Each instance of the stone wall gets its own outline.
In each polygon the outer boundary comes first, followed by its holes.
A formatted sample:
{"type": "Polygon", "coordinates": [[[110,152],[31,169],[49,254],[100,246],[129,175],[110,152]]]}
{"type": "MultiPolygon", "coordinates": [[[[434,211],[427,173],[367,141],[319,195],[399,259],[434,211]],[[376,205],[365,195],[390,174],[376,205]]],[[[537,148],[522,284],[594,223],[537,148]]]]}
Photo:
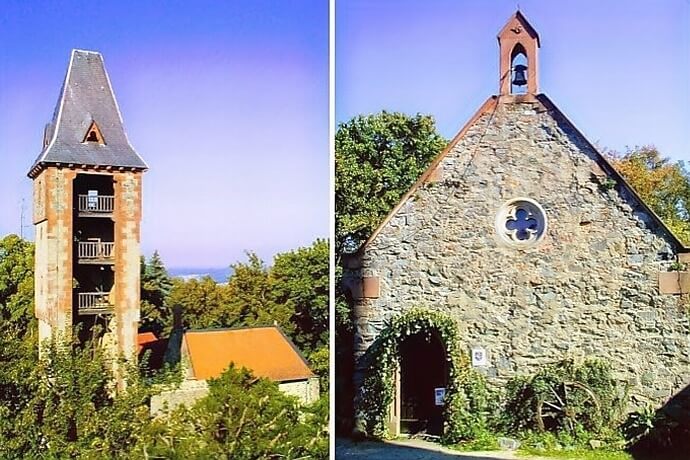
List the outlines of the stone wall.
{"type": "Polygon", "coordinates": [[[153,417],[170,413],[183,404],[188,407],[192,407],[197,401],[207,395],[209,391],[208,385],[205,380],[184,380],[180,385],[180,387],[173,390],[165,390],[158,394],[151,397],[150,406],[150,412],[153,417]]]}
{"type": "MultiPolygon", "coordinates": [[[[171,412],[181,405],[192,406],[200,399],[207,395],[209,391],[208,383],[204,380],[188,379],[183,380],[179,388],[172,390],[166,390],[151,398],[150,409],[152,416],[160,415],[171,412]]],[[[319,379],[317,378],[303,380],[290,382],[278,383],[279,389],[286,394],[297,397],[304,404],[309,404],[319,399],[319,379]]]]}
{"type": "Polygon", "coordinates": [[[39,174],[34,183],[35,264],[35,314],[39,321],[39,344],[51,337],[53,333],[68,333],[72,323],[72,183],[76,173],[72,170],[62,168],[48,168],[39,174]]]}
{"type": "MultiPolygon", "coordinates": [[[[610,361],[618,378],[632,383],[635,397],[661,402],[690,383],[690,329],[687,309],[679,296],[659,294],[659,271],[666,271],[675,258],[678,246],[620,182],[613,181],[596,153],[565,120],[538,101],[527,103],[499,103],[495,109],[483,112],[420,187],[406,199],[359,256],[349,261],[345,276],[355,298],[355,358],[362,356],[390,318],[414,306],[443,311],[456,319],[467,350],[478,346],[487,350],[490,364],[482,369],[496,385],[517,374],[533,372],[537,366],[568,356],[598,356],[610,361]],[[544,240],[527,249],[513,248],[496,235],[495,216],[505,202],[518,197],[532,198],[544,207],[549,225],[544,240]],[[363,297],[362,278],[378,283],[377,292],[363,297]]],[[[355,373],[355,385],[360,385],[363,371],[360,366],[355,373]]]]}
{"type": "MultiPolygon", "coordinates": [[[[73,182],[78,173],[88,173],[93,171],[72,168],[48,167],[34,179],[34,216],[36,249],[35,258],[35,294],[36,298],[35,313],[39,321],[39,338],[41,342],[57,332],[68,334],[72,325],[73,279],[72,267],[73,249],[73,182]]],[[[115,209],[113,215],[115,223],[115,309],[118,331],[118,351],[129,357],[136,358],[139,312],[140,278],[140,258],[141,182],[142,172],[122,171],[113,173],[115,192],[115,209]]]]}
{"type": "Polygon", "coordinates": [[[115,313],[117,318],[119,351],[129,358],[136,359],[138,323],[140,316],[140,226],[142,202],[142,172],[118,172],[114,175],[115,205],[114,213],[115,229],[115,313]]]}
{"type": "Polygon", "coordinates": [[[278,382],[279,389],[286,394],[296,396],[302,403],[307,404],[315,402],[319,397],[319,381],[318,377],[308,379],[288,382],[278,382]]]}

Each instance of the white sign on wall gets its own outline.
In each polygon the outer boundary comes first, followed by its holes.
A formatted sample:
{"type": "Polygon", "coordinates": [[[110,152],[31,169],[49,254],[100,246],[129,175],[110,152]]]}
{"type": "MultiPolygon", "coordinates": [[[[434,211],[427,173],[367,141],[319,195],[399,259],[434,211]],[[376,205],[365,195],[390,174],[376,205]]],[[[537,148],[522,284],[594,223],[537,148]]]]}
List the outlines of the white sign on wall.
{"type": "Polygon", "coordinates": [[[437,406],[443,406],[445,398],[445,393],[446,389],[442,387],[440,388],[434,388],[435,404],[437,406]]]}
{"type": "Polygon", "coordinates": [[[476,367],[479,366],[488,366],[488,359],[487,354],[485,349],[480,347],[476,347],[471,350],[472,361],[472,365],[476,367]]]}

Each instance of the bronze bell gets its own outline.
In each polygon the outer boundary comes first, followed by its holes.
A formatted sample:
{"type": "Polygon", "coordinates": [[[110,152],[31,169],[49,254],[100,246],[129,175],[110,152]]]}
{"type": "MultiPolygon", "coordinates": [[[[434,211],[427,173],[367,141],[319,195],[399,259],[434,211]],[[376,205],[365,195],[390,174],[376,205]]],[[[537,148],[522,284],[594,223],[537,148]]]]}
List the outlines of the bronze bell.
{"type": "Polygon", "coordinates": [[[512,84],[516,86],[526,86],[527,82],[526,74],[527,66],[521,64],[517,64],[513,69],[514,78],[513,79],[512,84]]]}

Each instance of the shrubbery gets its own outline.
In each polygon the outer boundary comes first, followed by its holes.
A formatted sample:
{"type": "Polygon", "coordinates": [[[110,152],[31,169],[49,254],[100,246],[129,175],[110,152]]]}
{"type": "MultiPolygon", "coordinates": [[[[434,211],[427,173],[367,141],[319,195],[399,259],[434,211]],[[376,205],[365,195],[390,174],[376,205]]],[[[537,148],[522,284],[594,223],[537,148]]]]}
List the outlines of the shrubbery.
{"type": "Polygon", "coordinates": [[[578,427],[595,433],[618,422],[625,408],[627,393],[625,389],[621,390],[612,375],[610,367],[603,361],[596,359],[587,359],[580,363],[568,359],[544,367],[531,376],[520,376],[508,381],[503,413],[503,425],[508,432],[519,432],[525,430],[554,431],[566,430],[572,432],[578,427]]]}
{"type": "MultiPolygon", "coordinates": [[[[149,412],[150,397],[165,388],[169,389],[182,379],[179,372],[168,368],[155,372],[147,369],[145,359],[137,366],[121,361],[114,367],[111,357],[94,344],[58,341],[46,346],[42,359],[38,358],[37,326],[33,313],[33,245],[14,235],[0,239],[0,459],[65,458],[163,458],[172,459],[217,458],[253,459],[270,457],[316,459],[328,457],[328,392],[323,390],[321,400],[308,407],[300,406],[295,398],[283,394],[275,383],[254,377],[246,370],[228,369],[219,379],[210,382],[210,394],[189,408],[181,408],[167,416],[154,419],[149,412]],[[113,368],[124,383],[125,391],[115,391],[113,368]]],[[[328,350],[325,346],[324,330],[327,320],[328,248],[327,242],[317,241],[312,248],[278,256],[290,259],[304,257],[317,268],[309,273],[314,276],[314,290],[305,275],[293,279],[287,268],[280,273],[285,288],[276,293],[304,317],[310,314],[301,307],[312,301],[306,294],[313,293],[318,299],[314,306],[320,313],[314,317],[319,322],[299,330],[304,344],[310,343],[310,356],[318,365],[315,370],[325,379],[328,368],[328,350]]],[[[164,291],[153,281],[165,278],[153,271],[150,286],[143,286],[151,292],[164,291]]],[[[152,304],[161,300],[161,295],[149,295],[152,304]]],[[[78,327],[72,337],[80,337],[78,327]]],[[[164,315],[151,318],[168,318],[164,315]]]]}
{"type": "Polygon", "coordinates": [[[210,393],[191,407],[181,407],[169,415],[153,419],[149,412],[150,397],[165,387],[170,388],[176,376],[169,372],[166,379],[160,375],[144,379],[138,369],[124,362],[117,364],[118,375],[123,379],[125,390],[117,391],[114,385],[113,364],[97,346],[53,343],[46,349],[45,358],[37,361],[28,373],[18,373],[29,369],[21,359],[16,362],[14,388],[0,395],[0,458],[219,458],[250,459],[265,458],[276,455],[282,458],[328,458],[328,399],[326,395],[312,406],[302,407],[294,397],[286,395],[271,381],[255,377],[245,369],[228,368],[218,379],[209,381],[210,393]]]}

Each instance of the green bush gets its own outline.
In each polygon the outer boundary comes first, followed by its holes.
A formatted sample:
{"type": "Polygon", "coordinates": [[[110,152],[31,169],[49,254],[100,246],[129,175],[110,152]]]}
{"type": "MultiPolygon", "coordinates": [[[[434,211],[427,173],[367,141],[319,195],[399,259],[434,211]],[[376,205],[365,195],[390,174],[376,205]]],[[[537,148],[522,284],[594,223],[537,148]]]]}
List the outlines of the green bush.
{"type": "Polygon", "coordinates": [[[208,396],[199,400],[192,408],[180,407],[168,417],[153,420],[143,432],[133,453],[142,458],[170,458],[174,459],[207,458],[256,459],[263,458],[328,458],[327,428],[328,414],[327,396],[306,409],[302,409],[296,398],[282,393],[276,384],[268,380],[254,377],[248,370],[230,367],[218,378],[209,382],[210,391],[208,396]]]}
{"type": "Polygon", "coordinates": [[[504,429],[512,433],[530,430],[558,432],[565,430],[573,433],[577,428],[596,433],[615,427],[619,420],[627,399],[627,388],[622,391],[616,381],[612,376],[610,366],[602,360],[590,358],[578,363],[570,358],[544,367],[533,375],[517,377],[508,382],[504,409],[503,424],[504,429]]]}
{"type": "Polygon", "coordinates": [[[667,415],[663,410],[655,409],[649,405],[630,414],[621,426],[621,431],[626,440],[629,449],[638,452],[658,453],[662,452],[670,458],[674,453],[687,453],[690,449],[690,426],[681,423],[667,415]]]}

